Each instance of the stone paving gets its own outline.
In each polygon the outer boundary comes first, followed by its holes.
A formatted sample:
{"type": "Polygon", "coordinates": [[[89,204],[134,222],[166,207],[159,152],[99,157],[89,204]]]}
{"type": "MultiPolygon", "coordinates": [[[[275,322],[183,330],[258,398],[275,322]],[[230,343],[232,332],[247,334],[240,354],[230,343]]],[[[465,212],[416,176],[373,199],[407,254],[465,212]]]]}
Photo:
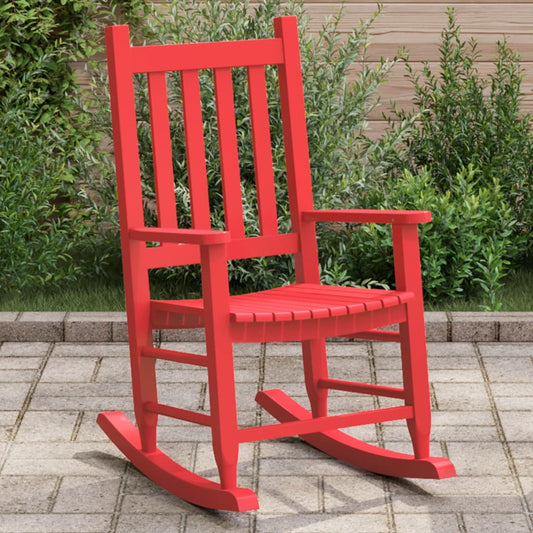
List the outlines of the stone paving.
{"type": "MultiPolygon", "coordinates": [[[[0,449],[0,532],[250,532],[410,533],[414,532],[509,533],[533,532],[533,346],[530,323],[518,317],[471,316],[471,341],[428,342],[433,412],[433,453],[450,457],[457,467],[458,478],[443,480],[402,480],[371,474],[345,465],[293,438],[241,445],[240,484],[258,491],[260,511],[241,514],[211,511],[195,507],[163,491],[133,468],[94,423],[99,410],[121,410],[132,416],[127,347],[122,315],[88,315],[66,322],[67,315],[0,314],[0,449]],[[503,325],[514,324],[514,343],[503,325]],[[86,319],[93,325],[80,327],[86,319]]],[[[268,423],[271,419],[252,401],[257,390],[280,387],[305,403],[297,344],[236,345],[236,374],[241,425],[268,423]]],[[[334,341],[328,344],[331,377],[358,375],[357,379],[396,385],[401,378],[397,344],[334,341]]],[[[159,435],[161,448],[194,471],[211,477],[216,475],[207,429],[163,418],[159,435]]],[[[162,361],[158,363],[161,401],[192,409],[208,410],[205,370],[162,361]]],[[[346,431],[367,441],[402,451],[410,451],[404,423],[396,422],[346,431]]],[[[331,412],[385,406],[394,401],[332,391],[331,412]]],[[[160,346],[201,353],[205,349],[198,335],[179,341],[160,335],[160,346]]],[[[430,313],[428,336],[434,340],[443,320],[430,313]]],[[[446,315],[443,341],[453,335],[446,315]]],[[[466,338],[466,316],[460,326],[466,338]]]]}

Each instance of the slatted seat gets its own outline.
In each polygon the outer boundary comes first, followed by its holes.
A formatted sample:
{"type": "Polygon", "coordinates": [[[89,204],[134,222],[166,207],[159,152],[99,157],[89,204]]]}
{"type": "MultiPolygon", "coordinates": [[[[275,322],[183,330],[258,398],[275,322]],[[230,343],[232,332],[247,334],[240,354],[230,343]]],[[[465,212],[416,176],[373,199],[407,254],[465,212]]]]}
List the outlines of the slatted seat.
{"type": "Polygon", "coordinates": [[[417,225],[431,220],[429,211],[351,210],[315,210],[313,202],[296,18],[275,18],[273,39],[131,47],[127,26],[106,28],[108,59],[133,394],[136,426],[119,410],[98,415],[98,424],[136,467],[168,491],[195,504],[216,509],[247,511],[259,507],[254,491],[237,487],[238,450],[241,443],[297,435],[312,445],[349,464],[390,476],[441,478],[456,475],[449,459],[430,456],[430,405],[417,225]],[[392,225],[396,290],[325,286],[320,280],[315,224],[320,222],[392,225]],[[279,421],[275,424],[244,428],[238,426],[233,355],[233,342],[300,341],[310,411],[279,389],[258,392],[256,402],[279,421]],[[329,376],[325,340],[331,336],[400,342],[403,384],[400,388],[329,376]],[[211,427],[213,450],[219,473],[219,482],[206,479],[182,467],[158,448],[157,429],[160,415],[211,427]],[[246,68],[254,165],[259,235],[248,236],[244,223],[232,73],[232,68],[246,68]],[[207,368],[210,411],[200,412],[158,402],[156,367],[157,359],[207,368]],[[230,296],[228,261],[284,254],[294,258],[296,283],[259,292],[230,296]],[[212,230],[206,152],[200,83],[200,72],[207,68],[213,73],[225,229],[212,230]],[[175,199],[174,157],[170,129],[166,73],[176,71],[180,74],[191,228],[179,228],[175,199]],[[284,186],[288,188],[291,228],[286,234],[279,231],[274,173],[265,70],[266,64],[277,68],[285,154],[284,186]],[[145,220],[133,75],[145,74],[148,81],[153,163],[158,227],[148,227],[145,220]],[[187,300],[154,300],[150,294],[149,269],[201,264],[202,298],[187,300]],[[405,419],[411,437],[413,454],[398,452],[365,443],[342,432],[340,428],[405,419]],[[392,398],[402,405],[372,410],[332,415],[328,414],[328,392],[334,390],[392,398]],[[154,343],[154,329],[204,328],[205,355],[163,348],[154,343]]]}
{"type": "MultiPolygon", "coordinates": [[[[259,292],[233,296],[229,298],[230,316],[231,320],[237,322],[273,322],[329,318],[400,306],[413,298],[415,294],[407,292],[322,285],[301,283],[259,292]]],[[[181,314],[181,312],[202,314],[203,310],[203,299],[191,300],[151,301],[151,308],[153,312],[164,311],[181,314]]]]}

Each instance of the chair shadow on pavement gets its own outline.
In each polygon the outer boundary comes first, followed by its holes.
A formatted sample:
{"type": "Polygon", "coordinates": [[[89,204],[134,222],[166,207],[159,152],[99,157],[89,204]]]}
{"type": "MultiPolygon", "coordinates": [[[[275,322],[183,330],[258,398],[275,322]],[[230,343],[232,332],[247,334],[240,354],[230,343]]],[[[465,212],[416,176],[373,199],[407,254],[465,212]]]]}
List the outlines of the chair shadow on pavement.
{"type": "MultiPolygon", "coordinates": [[[[411,480],[381,476],[347,466],[342,476],[321,475],[319,464],[316,470],[294,478],[294,484],[286,485],[284,476],[259,476],[258,486],[260,510],[242,515],[198,507],[170,494],[147,478],[125,459],[100,451],[76,453],[74,458],[94,468],[121,478],[121,494],[117,494],[117,499],[147,500],[141,513],[148,514],[187,515],[187,524],[194,518],[217,529],[232,531],[254,531],[281,532],[294,531],[335,532],[352,531],[356,526],[366,530],[388,531],[391,521],[395,521],[398,531],[408,531],[410,527],[423,527],[427,532],[460,531],[464,528],[463,514],[474,515],[473,520],[484,520],[487,514],[498,515],[516,532],[528,531],[522,502],[517,494],[493,494],[499,490],[490,489],[492,494],[482,494],[483,486],[478,495],[453,493],[453,480],[446,481],[451,485],[443,488],[430,480],[411,480]],[[437,494],[431,492],[433,485],[437,494]]],[[[206,468],[200,473],[207,477],[216,477],[217,468],[206,468]]],[[[251,462],[243,461],[240,466],[246,471],[251,471],[251,462]]],[[[135,514],[129,506],[122,506],[119,512],[135,514]]],[[[531,501],[533,497],[531,492],[525,496],[531,501]]]]}

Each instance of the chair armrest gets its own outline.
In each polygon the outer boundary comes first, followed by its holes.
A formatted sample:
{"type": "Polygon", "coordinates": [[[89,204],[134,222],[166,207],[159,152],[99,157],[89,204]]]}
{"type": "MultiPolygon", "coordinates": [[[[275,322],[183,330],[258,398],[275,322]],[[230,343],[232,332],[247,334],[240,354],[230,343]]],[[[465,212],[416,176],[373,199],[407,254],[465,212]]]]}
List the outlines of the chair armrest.
{"type": "Polygon", "coordinates": [[[368,209],[343,209],[341,210],[324,210],[302,211],[302,218],[304,222],[341,222],[364,223],[414,224],[422,223],[431,221],[431,211],[390,210],[368,209]]]}
{"type": "Polygon", "coordinates": [[[230,241],[230,233],[226,231],[212,230],[180,229],[158,228],[131,228],[128,233],[129,237],[133,239],[148,242],[161,242],[187,244],[208,245],[225,243],[230,241]]]}

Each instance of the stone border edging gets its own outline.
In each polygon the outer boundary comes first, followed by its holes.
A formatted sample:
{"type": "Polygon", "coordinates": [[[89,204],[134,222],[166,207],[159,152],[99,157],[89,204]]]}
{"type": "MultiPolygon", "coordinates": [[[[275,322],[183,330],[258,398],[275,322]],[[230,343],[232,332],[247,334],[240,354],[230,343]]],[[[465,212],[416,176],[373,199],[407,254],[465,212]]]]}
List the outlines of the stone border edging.
{"type": "MultiPolygon", "coordinates": [[[[0,312],[0,342],[127,342],[126,313],[118,312],[0,312]]],[[[435,342],[533,342],[533,312],[507,312],[503,313],[477,312],[425,312],[427,341],[435,342]]],[[[156,338],[160,341],[203,341],[203,330],[166,330],[156,332],[156,338]]]]}

